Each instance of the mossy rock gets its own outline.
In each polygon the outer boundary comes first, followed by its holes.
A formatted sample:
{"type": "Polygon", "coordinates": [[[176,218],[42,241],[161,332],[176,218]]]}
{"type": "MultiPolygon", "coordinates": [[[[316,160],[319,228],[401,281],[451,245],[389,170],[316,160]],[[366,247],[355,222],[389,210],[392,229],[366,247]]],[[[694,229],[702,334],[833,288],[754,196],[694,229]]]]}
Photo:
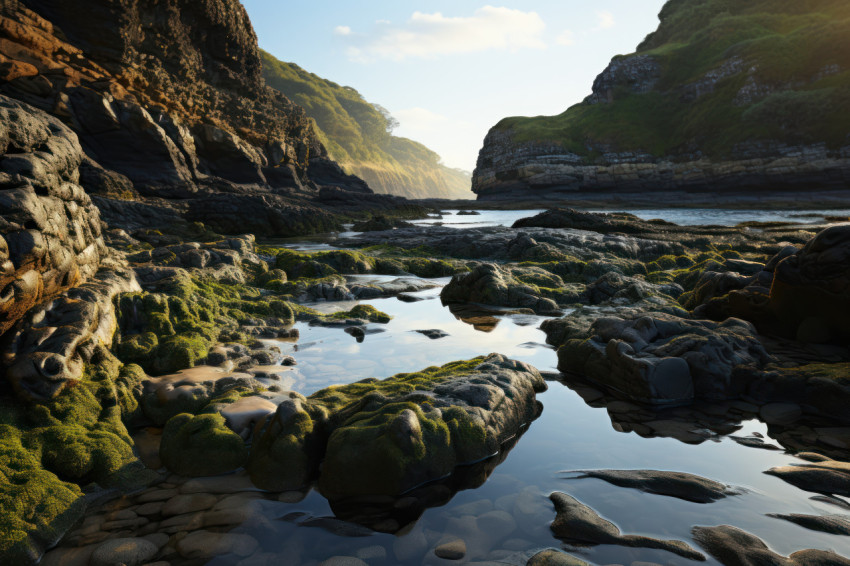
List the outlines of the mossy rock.
{"type": "Polygon", "coordinates": [[[75,484],[60,480],[55,474],[44,469],[36,453],[23,445],[18,430],[12,426],[0,425],[0,553],[5,564],[35,564],[46,549],[55,544],[74,523],[81,518],[85,510],[85,503],[80,488],[75,484]]]}
{"type": "Polygon", "coordinates": [[[47,403],[28,403],[8,398],[0,398],[0,552],[6,564],[35,563],[43,551],[53,545],[81,517],[85,506],[80,486],[95,482],[104,487],[134,489],[147,484],[155,474],[145,469],[133,454],[132,441],[123,422],[138,416],[138,397],[145,374],[138,366],[124,366],[106,350],[99,346],[95,351],[83,374],[83,379],[47,403]]]}
{"type": "Polygon", "coordinates": [[[180,475],[196,477],[218,475],[240,468],[247,462],[248,450],[242,438],[227,427],[224,418],[218,414],[205,414],[196,416],[185,413],[172,417],[164,427],[160,449],[160,456],[164,465],[171,471],[180,475]]]}
{"type": "Polygon", "coordinates": [[[247,466],[252,480],[257,486],[274,491],[283,491],[300,489],[308,485],[316,473],[324,451],[324,447],[327,437],[327,410],[320,405],[309,403],[302,396],[297,396],[280,404],[275,414],[266,423],[262,432],[255,438],[247,466]]]}
{"type": "Polygon", "coordinates": [[[360,304],[348,311],[342,311],[331,314],[327,318],[334,320],[343,320],[353,318],[365,319],[374,323],[389,323],[392,317],[370,305],[360,304]]]}

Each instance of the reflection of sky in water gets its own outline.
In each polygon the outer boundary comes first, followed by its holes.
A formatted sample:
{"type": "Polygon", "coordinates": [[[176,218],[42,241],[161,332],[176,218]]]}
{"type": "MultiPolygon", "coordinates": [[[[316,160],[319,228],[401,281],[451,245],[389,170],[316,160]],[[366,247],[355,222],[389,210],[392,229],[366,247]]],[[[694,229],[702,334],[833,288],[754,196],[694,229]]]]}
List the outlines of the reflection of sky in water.
{"type": "MultiPolygon", "coordinates": [[[[367,334],[362,344],[338,328],[312,327],[303,323],[296,325],[300,332],[300,339],[295,343],[283,342],[280,346],[283,353],[290,353],[297,358],[295,390],[307,394],[332,384],[356,381],[368,377],[384,378],[401,372],[409,372],[458,360],[496,352],[530,363],[543,370],[554,370],[557,363],[554,351],[543,347],[531,349],[527,342],[544,342],[545,336],[537,328],[543,319],[539,317],[502,317],[495,329],[487,333],[475,330],[472,325],[459,321],[439,302],[439,288],[414,294],[427,299],[416,303],[404,303],[395,298],[363,301],[394,317],[389,324],[371,324],[367,326],[367,334]],[[415,331],[437,329],[447,332],[449,336],[438,339],[431,339],[415,331]]],[[[325,303],[329,307],[350,308],[353,304],[325,303]]]]}
{"type": "MultiPolygon", "coordinates": [[[[744,447],[727,438],[694,446],[668,438],[645,439],[633,433],[616,433],[606,410],[588,407],[579,396],[560,383],[550,382],[548,391],[537,397],[545,406],[542,414],[483,486],[458,493],[447,505],[425,511],[411,537],[424,530],[443,532],[448,521],[463,515],[462,505],[485,499],[496,500],[530,489],[542,503],[537,516],[521,518],[529,527],[519,535],[531,549],[561,545],[547,529],[555,514],[546,496],[554,490],[568,492],[617,524],[624,533],[692,541],[690,531],[693,526],[731,524],[760,536],[771,548],[785,555],[804,548],[831,549],[850,556],[850,541],[845,537],[814,532],[764,515],[768,513],[832,514],[839,508],[809,500],[811,495],[762,472],[797,460],[782,453],[744,447]],[[677,470],[693,473],[746,489],[744,494],[703,505],[622,488],[594,479],[568,479],[562,471],[600,468],[677,470]]],[[[532,364],[542,370],[553,370],[557,362],[554,350],[543,346],[545,335],[537,328],[542,318],[522,317],[504,316],[492,332],[481,332],[455,318],[438,300],[439,289],[417,293],[428,300],[406,304],[394,298],[365,302],[395,317],[388,325],[369,324],[368,330],[386,329],[380,333],[368,334],[361,344],[341,330],[297,325],[302,335],[297,344],[282,343],[283,352],[292,352],[298,361],[295,389],[308,394],[333,383],[351,382],[367,377],[383,377],[497,351],[532,364]],[[451,335],[434,341],[413,331],[422,329],[442,329],[451,335]]],[[[363,541],[343,541],[319,531],[293,528],[292,540],[306,540],[305,556],[322,559],[376,543],[391,547],[396,537],[380,534],[363,541]]],[[[577,553],[598,564],[644,561],[666,564],[695,564],[687,560],[662,551],[608,546],[584,549],[577,553]]],[[[285,511],[300,510],[331,515],[327,502],[314,493],[298,505],[281,505],[285,511]]],[[[767,433],[767,427],[757,421],[744,422],[738,434],[767,433]]],[[[318,304],[327,310],[350,308],[352,304],[318,304]]]]}

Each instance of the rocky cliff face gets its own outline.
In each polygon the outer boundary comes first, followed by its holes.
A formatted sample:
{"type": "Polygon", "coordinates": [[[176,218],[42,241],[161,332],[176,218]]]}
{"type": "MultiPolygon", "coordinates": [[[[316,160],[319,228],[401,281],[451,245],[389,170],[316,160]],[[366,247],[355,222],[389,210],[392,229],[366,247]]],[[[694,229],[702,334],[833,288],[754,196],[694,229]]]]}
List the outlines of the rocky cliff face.
{"type": "MultiPolygon", "coordinates": [[[[372,192],[362,180],[346,174],[331,162],[303,110],[279,92],[265,86],[256,38],[243,6],[234,0],[170,1],[136,0],[94,0],[83,10],[76,4],[51,0],[5,0],[0,7],[0,92],[58,117],[77,134],[85,155],[79,174],[86,191],[97,195],[96,201],[112,226],[133,226],[132,219],[142,215],[146,225],[173,222],[175,218],[205,221],[203,200],[225,194],[232,221],[221,225],[210,217],[211,227],[224,230],[235,224],[245,225],[240,199],[262,200],[271,212],[296,219],[288,223],[310,232],[308,213],[327,207],[317,200],[322,184],[360,193],[372,192]]],[[[327,222],[314,229],[328,229],[327,222]]]]}
{"type": "Polygon", "coordinates": [[[847,10],[824,0],[798,11],[764,1],[727,7],[729,3],[669,1],[660,14],[661,26],[631,55],[615,57],[593,84],[592,93],[584,101],[556,117],[507,118],[494,127],[485,139],[473,178],[473,189],[481,199],[543,198],[652,200],[658,192],[702,193],[702,199],[722,202],[743,194],[813,194],[847,199],[846,190],[850,184],[850,122],[839,106],[850,96],[850,60],[831,48],[850,28],[847,10]],[[790,32],[776,22],[793,20],[802,27],[790,32]]]}
{"type": "Polygon", "coordinates": [[[101,234],[101,220],[98,212],[79,183],[79,168],[83,155],[76,136],[58,120],[23,104],[0,95],[0,219],[0,335],[6,332],[33,306],[81,283],[96,272],[106,250],[101,234]]]}

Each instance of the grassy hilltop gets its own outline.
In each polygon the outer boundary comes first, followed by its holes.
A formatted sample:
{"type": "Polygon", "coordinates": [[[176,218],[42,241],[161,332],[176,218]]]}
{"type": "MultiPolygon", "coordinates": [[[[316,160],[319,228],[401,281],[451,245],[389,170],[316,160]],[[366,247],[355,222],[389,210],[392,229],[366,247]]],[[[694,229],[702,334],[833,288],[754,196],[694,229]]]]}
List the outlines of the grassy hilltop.
{"type": "Polygon", "coordinates": [[[367,101],[353,88],[339,85],[308,72],[297,65],[280,61],[266,52],[262,52],[264,77],[268,85],[281,91],[305,109],[307,115],[315,121],[317,133],[333,159],[349,172],[363,178],[376,192],[396,194],[413,198],[437,197],[448,198],[470,198],[470,178],[467,173],[442,165],[437,154],[418,142],[392,135],[391,131],[398,124],[385,109],[367,101]]]}
{"type": "Polygon", "coordinates": [[[649,60],[653,70],[649,88],[635,88],[634,78],[623,74],[612,84],[594,84],[594,95],[605,100],[594,105],[588,99],[557,116],[503,119],[494,129],[513,131],[514,142],[555,141],[574,153],[593,159],[601,146],[617,151],[641,151],[660,156],[700,152],[714,158],[731,157],[738,142],[765,141],[793,144],[825,143],[832,149],[850,144],[850,2],[843,0],[669,0],[660,13],[660,27],[640,44],[635,54],[615,57],[610,68],[649,60]]]}

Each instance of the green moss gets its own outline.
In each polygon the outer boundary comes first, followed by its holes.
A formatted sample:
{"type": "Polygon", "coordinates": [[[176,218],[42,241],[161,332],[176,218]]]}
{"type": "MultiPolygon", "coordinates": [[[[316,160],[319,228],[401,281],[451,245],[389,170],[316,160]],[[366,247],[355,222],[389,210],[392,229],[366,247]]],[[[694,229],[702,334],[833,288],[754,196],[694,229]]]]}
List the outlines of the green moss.
{"type": "Polygon", "coordinates": [[[231,471],[244,465],[248,457],[248,450],[242,438],[227,428],[224,418],[218,414],[206,414],[195,416],[183,413],[172,417],[164,427],[160,449],[160,456],[165,466],[170,470],[178,474],[188,476],[208,476],[217,475],[231,471]]]}
{"type": "Polygon", "coordinates": [[[378,323],[388,323],[393,318],[370,305],[360,304],[348,311],[337,312],[330,315],[326,318],[337,320],[343,320],[351,318],[358,318],[365,319],[371,322],[378,323]]]}
{"type": "Polygon", "coordinates": [[[56,540],[82,516],[85,506],[81,490],[76,484],[60,480],[56,474],[44,469],[37,453],[22,444],[19,428],[3,424],[0,428],[0,553],[7,564],[19,564],[34,563],[45,549],[44,542],[56,540]]]}
{"type": "Polygon", "coordinates": [[[98,347],[84,372],[82,380],[62,391],[56,398],[44,403],[34,403],[0,397],[0,554],[10,563],[28,563],[37,559],[45,544],[54,541],[81,516],[84,508],[80,486],[95,482],[104,487],[136,488],[153,479],[132,453],[133,444],[124,423],[138,414],[138,396],[144,376],[138,366],[124,366],[106,350],[98,347]]]}

